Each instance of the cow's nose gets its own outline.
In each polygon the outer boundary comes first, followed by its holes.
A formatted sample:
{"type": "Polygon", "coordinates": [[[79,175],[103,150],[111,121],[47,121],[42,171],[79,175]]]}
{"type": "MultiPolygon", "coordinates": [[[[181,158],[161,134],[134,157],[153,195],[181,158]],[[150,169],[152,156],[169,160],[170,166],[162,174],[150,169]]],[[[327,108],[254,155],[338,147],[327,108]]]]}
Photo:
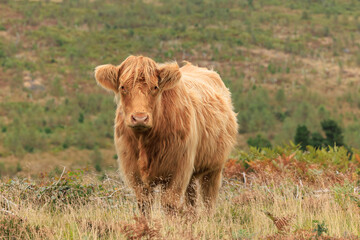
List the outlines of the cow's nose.
{"type": "Polygon", "coordinates": [[[132,113],[131,119],[133,124],[145,124],[148,120],[149,118],[147,114],[142,112],[138,112],[133,114],[132,113]]]}

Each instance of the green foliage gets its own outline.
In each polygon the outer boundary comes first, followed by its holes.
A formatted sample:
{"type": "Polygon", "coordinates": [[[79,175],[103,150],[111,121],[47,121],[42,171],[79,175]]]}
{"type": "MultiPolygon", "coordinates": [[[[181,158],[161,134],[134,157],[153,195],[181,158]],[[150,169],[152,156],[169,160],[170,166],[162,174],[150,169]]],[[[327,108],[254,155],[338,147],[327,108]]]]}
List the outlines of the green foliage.
{"type": "Polygon", "coordinates": [[[337,124],[334,120],[325,120],[321,122],[322,128],[327,138],[325,138],[318,132],[310,133],[310,132],[305,125],[299,125],[297,128],[295,138],[295,144],[300,144],[302,150],[306,150],[307,146],[310,145],[316,148],[328,147],[328,146],[332,147],[337,146],[344,146],[344,139],[341,128],[337,124]],[[312,135],[310,139],[310,134],[312,135]]]}
{"type": "Polygon", "coordinates": [[[320,237],[323,233],[327,233],[328,231],[328,229],[325,223],[325,222],[320,223],[319,221],[315,220],[314,219],[313,224],[315,224],[315,229],[314,227],[313,231],[316,232],[317,236],[320,237]]]}
{"type": "Polygon", "coordinates": [[[324,145],[325,140],[322,135],[318,132],[315,132],[311,134],[311,138],[309,142],[309,145],[313,146],[316,149],[322,148],[324,145]]]}
{"type": "Polygon", "coordinates": [[[323,120],[324,119],[328,119],[330,117],[330,113],[322,104],[318,109],[318,114],[319,118],[323,120]]]}
{"type": "MultiPolygon", "coordinates": [[[[0,185],[0,191],[4,191],[4,188],[13,189],[21,189],[18,197],[20,201],[31,201],[31,204],[44,208],[52,212],[63,211],[70,205],[74,207],[91,203],[95,197],[100,197],[106,199],[109,195],[114,196],[114,188],[119,186],[118,185],[105,189],[101,183],[97,184],[88,184],[84,179],[84,175],[87,170],[79,169],[71,171],[67,171],[64,169],[55,168],[53,172],[48,174],[42,174],[40,179],[36,180],[14,178],[0,185]]],[[[114,199],[108,199],[111,201],[114,199]]]]}
{"type": "Polygon", "coordinates": [[[16,166],[16,172],[21,172],[22,171],[22,167],[19,161],[16,166]]]}
{"type": "Polygon", "coordinates": [[[235,232],[233,232],[232,235],[233,239],[249,239],[253,238],[253,236],[254,234],[249,232],[248,230],[244,229],[240,229],[235,232]]]}
{"type": "Polygon", "coordinates": [[[250,138],[247,140],[247,144],[250,146],[255,147],[260,149],[265,148],[271,148],[272,146],[269,140],[265,138],[260,134],[259,134],[254,138],[250,138]]]}
{"type": "Polygon", "coordinates": [[[85,185],[81,183],[82,171],[76,172],[70,172],[72,171],[66,173],[62,178],[55,182],[51,185],[40,187],[37,191],[37,200],[41,203],[51,203],[55,207],[64,204],[68,204],[85,203],[90,200],[90,196],[94,193],[94,189],[93,185],[85,185]]]}
{"type": "Polygon", "coordinates": [[[306,150],[306,146],[308,146],[310,142],[310,132],[305,125],[301,125],[297,127],[296,131],[295,140],[295,144],[299,144],[300,145],[302,150],[306,150]]]}
{"type": "Polygon", "coordinates": [[[341,184],[336,184],[333,188],[333,195],[334,199],[339,206],[344,209],[347,209],[349,206],[349,204],[354,203],[360,207],[360,195],[353,190],[357,188],[356,187],[353,183],[345,182],[344,184],[340,185],[341,184]]]}
{"type": "MultiPolygon", "coordinates": [[[[293,156],[297,161],[301,162],[320,165],[322,168],[326,169],[331,166],[335,167],[339,171],[346,172],[349,168],[349,164],[353,163],[357,164],[356,156],[354,154],[350,159],[348,151],[345,147],[336,147],[322,148],[318,149],[308,145],[306,152],[303,152],[299,146],[294,144],[290,142],[290,145],[280,146],[273,146],[273,148],[263,148],[261,149],[253,147],[250,148],[249,151],[238,151],[236,156],[238,160],[242,163],[245,168],[248,168],[248,163],[256,161],[265,161],[271,159],[276,159],[280,156],[286,156],[295,155],[293,156]]],[[[309,169],[309,174],[313,174],[316,175],[316,173],[310,173],[313,170],[309,169]]],[[[321,173],[322,170],[319,167],[318,169],[321,173]]]]}
{"type": "MultiPolygon", "coordinates": [[[[340,170],[346,170],[348,167],[349,163],[349,152],[347,148],[343,147],[331,147],[319,149],[316,149],[310,146],[308,147],[309,155],[310,156],[303,156],[303,158],[307,161],[311,160],[310,161],[315,163],[319,163],[325,166],[334,165],[340,170]]],[[[350,160],[355,160],[351,156],[350,160]]]]}
{"type": "Polygon", "coordinates": [[[0,112],[7,112],[8,117],[14,121],[2,126],[3,132],[2,137],[5,148],[11,153],[20,156],[24,156],[24,154],[39,151],[47,151],[60,145],[64,149],[73,146],[80,148],[94,149],[96,146],[103,147],[107,144],[103,139],[113,138],[112,130],[114,107],[112,100],[102,95],[78,95],[76,99],[65,100],[61,102],[50,100],[43,104],[31,103],[4,103],[0,104],[0,112]],[[84,114],[87,116],[95,116],[84,122],[84,114]]]}
{"type": "Polygon", "coordinates": [[[80,112],[78,120],[79,123],[83,123],[84,121],[84,114],[81,112],[80,112]]]}
{"type": "MultiPolygon", "coordinates": [[[[240,133],[248,133],[254,138],[258,132],[265,132],[271,137],[273,145],[286,143],[293,140],[297,125],[306,125],[311,132],[321,132],[319,121],[333,117],[340,122],[343,118],[335,111],[344,104],[338,103],[330,104],[312,91],[312,79],[306,75],[309,71],[298,61],[297,55],[309,58],[329,57],[329,53],[342,72],[347,65],[359,64],[357,36],[359,28],[358,13],[359,3],[355,1],[280,1],[186,1],[181,4],[174,0],[145,3],[141,1],[85,1],[76,1],[64,1],[60,4],[50,1],[41,2],[29,1],[7,1],[2,4],[22,17],[0,19],[0,29],[13,38],[0,38],[0,66],[6,73],[4,80],[14,92],[25,90],[30,99],[21,99],[22,103],[11,103],[12,99],[5,99],[0,108],[0,117],[9,118],[9,122],[1,123],[0,140],[7,154],[22,156],[27,153],[59,148],[66,149],[73,146],[90,149],[111,145],[111,141],[105,141],[113,137],[113,105],[111,97],[98,94],[93,79],[94,66],[105,63],[117,64],[129,54],[143,54],[160,61],[175,59],[179,62],[183,59],[195,59],[220,63],[215,69],[219,72],[231,90],[240,128],[240,133]],[[36,76],[42,77],[45,91],[39,93],[23,88],[22,74],[25,70],[36,76]],[[259,58],[253,58],[252,49],[291,53],[286,60],[273,57],[259,61],[263,53],[259,52],[259,58]],[[297,80],[299,71],[304,71],[305,87],[297,80]],[[238,66],[254,66],[254,73],[238,66]],[[263,83],[272,85],[269,89],[258,86],[263,83]],[[349,50],[346,63],[343,53],[345,49],[349,50]],[[325,37],[331,40],[329,44],[322,44],[325,37]],[[43,103],[52,97],[56,98],[53,102],[43,103]],[[22,105],[13,110],[9,105],[22,105]],[[35,107],[45,107],[45,112],[35,107]],[[223,65],[230,66],[231,72],[223,65]],[[33,134],[34,142],[29,140],[33,134]],[[44,125],[40,119],[46,119],[44,125]],[[21,120],[23,127],[16,119],[21,120]]],[[[359,113],[354,113],[349,125],[344,128],[344,138],[346,143],[353,147],[360,147],[359,133],[356,123],[359,113]]],[[[353,88],[342,95],[340,101],[345,101],[355,108],[360,106],[359,89],[353,88]]],[[[320,133],[310,136],[309,144],[318,147],[322,147],[320,133]]],[[[339,135],[337,139],[333,139],[325,145],[343,144],[339,135]]]]}
{"type": "Polygon", "coordinates": [[[31,153],[37,150],[44,150],[46,147],[46,142],[44,141],[45,137],[45,134],[40,132],[40,131],[33,127],[27,127],[19,118],[15,118],[13,122],[9,127],[9,131],[7,133],[4,138],[4,146],[10,150],[14,154],[19,156],[23,156],[26,152],[31,153]]]}
{"type": "Polygon", "coordinates": [[[295,109],[293,111],[293,119],[296,119],[296,122],[299,124],[304,124],[307,126],[315,127],[314,124],[317,120],[318,119],[316,110],[314,106],[310,102],[304,101],[302,103],[298,104],[297,105],[295,109]]]}
{"type": "Polygon", "coordinates": [[[276,101],[280,104],[283,104],[286,100],[285,92],[283,88],[279,89],[276,93],[275,97],[276,101]]]}
{"type": "Polygon", "coordinates": [[[93,164],[95,169],[97,172],[101,172],[102,170],[102,166],[101,168],[102,162],[103,160],[102,155],[98,148],[95,148],[91,156],[91,160],[93,164]]]}
{"type": "Polygon", "coordinates": [[[334,120],[325,120],[321,122],[321,124],[322,128],[325,133],[326,137],[326,142],[325,140],[326,145],[331,146],[335,146],[333,145],[339,146],[343,146],[344,144],[344,138],[342,132],[342,130],[334,120]]]}
{"type": "Polygon", "coordinates": [[[275,117],[272,112],[272,108],[270,104],[270,100],[266,89],[259,87],[254,87],[253,89],[249,90],[247,94],[239,93],[234,99],[234,103],[239,112],[238,117],[240,128],[240,133],[252,132],[262,130],[268,130],[275,125],[275,117]]]}

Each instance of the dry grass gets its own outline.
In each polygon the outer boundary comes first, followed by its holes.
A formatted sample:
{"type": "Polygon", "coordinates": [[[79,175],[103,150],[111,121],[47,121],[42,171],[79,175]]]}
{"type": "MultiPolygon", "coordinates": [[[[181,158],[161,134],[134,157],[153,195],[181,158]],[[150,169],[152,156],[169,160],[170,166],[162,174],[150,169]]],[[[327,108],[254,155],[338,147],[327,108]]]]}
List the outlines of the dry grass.
{"type": "Polygon", "coordinates": [[[138,212],[134,196],[122,183],[116,180],[109,178],[100,182],[90,174],[83,176],[68,172],[60,179],[37,182],[26,180],[19,180],[3,181],[0,186],[0,239],[7,239],[317,239],[358,239],[360,235],[360,207],[359,188],[356,183],[346,178],[342,183],[331,182],[324,188],[306,181],[295,182],[290,179],[262,181],[260,176],[256,172],[245,174],[247,181],[225,178],[215,213],[209,216],[200,204],[195,212],[186,210],[180,214],[173,216],[166,215],[162,210],[157,199],[151,214],[148,218],[141,217],[138,212]]]}

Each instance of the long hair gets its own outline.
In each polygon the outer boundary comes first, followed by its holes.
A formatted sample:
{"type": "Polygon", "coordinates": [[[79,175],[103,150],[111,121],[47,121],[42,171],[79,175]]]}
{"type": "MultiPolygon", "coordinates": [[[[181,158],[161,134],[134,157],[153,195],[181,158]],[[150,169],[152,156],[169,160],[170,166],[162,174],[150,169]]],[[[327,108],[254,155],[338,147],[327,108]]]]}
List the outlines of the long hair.
{"type": "Polygon", "coordinates": [[[132,81],[133,86],[135,86],[136,81],[141,80],[145,81],[149,87],[153,84],[155,83],[153,79],[157,79],[157,64],[152,59],[142,56],[135,56],[131,55],[123,61],[119,67],[121,75],[120,78],[124,80],[125,82],[132,81]]]}

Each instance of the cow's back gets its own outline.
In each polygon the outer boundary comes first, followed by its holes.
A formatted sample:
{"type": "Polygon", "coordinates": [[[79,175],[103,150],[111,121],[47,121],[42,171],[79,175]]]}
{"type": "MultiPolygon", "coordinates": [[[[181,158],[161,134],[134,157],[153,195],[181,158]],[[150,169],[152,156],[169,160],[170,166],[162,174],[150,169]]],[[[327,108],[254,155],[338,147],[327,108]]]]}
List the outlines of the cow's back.
{"type": "MultiPolygon", "coordinates": [[[[207,86],[205,89],[209,87],[213,88],[214,90],[218,90],[222,91],[227,89],[224,84],[219,75],[214,71],[210,70],[206,68],[198,67],[189,63],[179,69],[181,72],[184,80],[188,87],[200,87],[198,90],[204,89],[203,85],[207,86]]],[[[229,91],[225,91],[226,94],[229,91]]]]}
{"type": "Polygon", "coordinates": [[[203,172],[209,169],[215,169],[222,166],[230,150],[236,142],[237,128],[236,115],[233,111],[233,107],[231,103],[231,94],[217,73],[211,70],[205,69],[188,64],[180,69],[183,81],[191,98],[196,114],[197,131],[199,139],[197,150],[197,156],[195,162],[195,172],[203,172]],[[219,156],[216,152],[224,152],[224,156],[219,156]],[[214,159],[214,156],[218,156],[218,159],[214,159]]]}

